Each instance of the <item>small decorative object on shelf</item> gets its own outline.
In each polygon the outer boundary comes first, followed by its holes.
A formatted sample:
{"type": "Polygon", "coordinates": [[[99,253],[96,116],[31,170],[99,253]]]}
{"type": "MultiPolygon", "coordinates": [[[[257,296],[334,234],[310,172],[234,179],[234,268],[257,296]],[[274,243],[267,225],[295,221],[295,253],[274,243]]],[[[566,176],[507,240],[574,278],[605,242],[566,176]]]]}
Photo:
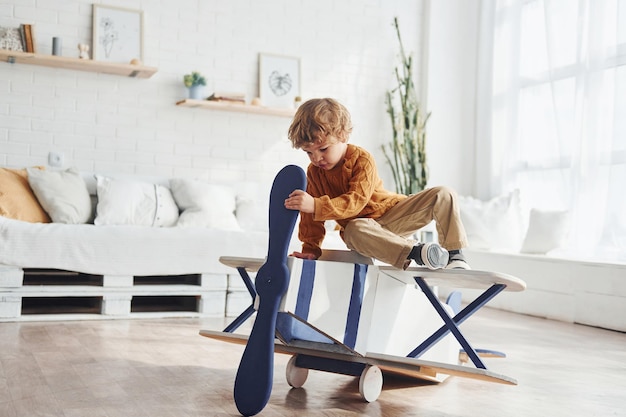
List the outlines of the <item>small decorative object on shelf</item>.
{"type": "Polygon", "coordinates": [[[62,38],[58,37],[53,37],[52,40],[52,55],[58,56],[62,55],[62,38]]]}
{"type": "Polygon", "coordinates": [[[14,51],[24,51],[22,36],[19,28],[0,27],[0,49],[14,51]]]}
{"type": "Polygon", "coordinates": [[[206,85],[206,78],[196,71],[192,71],[191,74],[186,74],[183,79],[184,84],[189,90],[189,98],[194,99],[202,99],[202,87],[206,85]]]}
{"type": "Polygon", "coordinates": [[[246,102],[244,93],[227,93],[215,92],[208,97],[207,100],[211,101],[228,102],[236,104],[245,104],[246,102]]]}
{"type": "Polygon", "coordinates": [[[89,45],[85,44],[78,44],[79,54],[79,58],[82,59],[90,59],[89,51],[90,49],[89,45]]]}
{"type": "Polygon", "coordinates": [[[302,100],[301,96],[296,96],[294,99],[294,108],[297,109],[302,104],[302,100]]]}

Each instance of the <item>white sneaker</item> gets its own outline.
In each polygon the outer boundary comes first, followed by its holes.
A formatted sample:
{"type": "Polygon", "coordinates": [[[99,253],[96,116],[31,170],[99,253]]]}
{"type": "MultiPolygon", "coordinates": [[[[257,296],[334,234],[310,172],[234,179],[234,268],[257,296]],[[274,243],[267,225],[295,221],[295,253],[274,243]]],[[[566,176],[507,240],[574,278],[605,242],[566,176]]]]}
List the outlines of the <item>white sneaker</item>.
{"type": "Polygon", "coordinates": [[[426,267],[432,270],[440,269],[445,267],[448,265],[449,255],[448,251],[436,243],[430,242],[422,245],[421,252],[421,257],[423,262],[426,267]]]}
{"type": "Polygon", "coordinates": [[[468,263],[464,260],[459,260],[451,259],[450,261],[445,268],[446,269],[458,269],[471,270],[471,268],[468,263]]]}

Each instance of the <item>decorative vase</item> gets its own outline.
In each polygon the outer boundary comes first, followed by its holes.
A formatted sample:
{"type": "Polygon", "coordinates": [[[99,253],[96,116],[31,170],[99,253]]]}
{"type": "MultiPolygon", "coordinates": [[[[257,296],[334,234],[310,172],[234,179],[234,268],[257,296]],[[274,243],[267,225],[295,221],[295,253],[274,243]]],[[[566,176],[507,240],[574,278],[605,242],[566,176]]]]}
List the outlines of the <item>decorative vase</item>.
{"type": "Polygon", "coordinates": [[[189,98],[192,99],[197,99],[199,100],[203,98],[203,86],[201,85],[197,85],[189,87],[189,98]]]}

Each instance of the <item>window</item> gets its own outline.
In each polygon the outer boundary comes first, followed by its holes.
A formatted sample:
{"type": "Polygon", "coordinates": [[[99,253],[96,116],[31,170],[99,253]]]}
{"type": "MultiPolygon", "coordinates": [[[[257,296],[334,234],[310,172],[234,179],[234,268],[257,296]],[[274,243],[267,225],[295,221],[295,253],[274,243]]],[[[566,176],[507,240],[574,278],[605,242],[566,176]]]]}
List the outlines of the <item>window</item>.
{"type": "Polygon", "coordinates": [[[580,252],[589,257],[626,260],[626,1],[614,0],[497,0],[485,3],[492,8],[493,25],[491,67],[492,75],[490,113],[491,174],[501,190],[519,189],[528,208],[567,210],[570,214],[571,226],[567,249],[574,253],[580,252]]]}

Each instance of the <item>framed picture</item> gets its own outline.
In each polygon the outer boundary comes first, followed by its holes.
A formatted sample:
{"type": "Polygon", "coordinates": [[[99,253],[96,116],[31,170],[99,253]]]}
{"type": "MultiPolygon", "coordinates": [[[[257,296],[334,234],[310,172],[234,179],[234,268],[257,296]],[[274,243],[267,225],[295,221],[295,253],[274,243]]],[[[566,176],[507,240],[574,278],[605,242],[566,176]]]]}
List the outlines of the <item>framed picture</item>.
{"type": "Polygon", "coordinates": [[[93,4],[93,59],[100,61],[116,62],[129,64],[131,60],[136,59],[143,61],[143,12],[139,10],[134,10],[93,4]]]}
{"type": "Polygon", "coordinates": [[[19,28],[0,27],[0,49],[12,51],[24,51],[23,45],[23,41],[21,33],[19,28]]]}
{"type": "Polygon", "coordinates": [[[259,96],[264,106],[280,108],[294,108],[294,98],[300,95],[300,58],[261,53],[259,57],[259,96]]]}

